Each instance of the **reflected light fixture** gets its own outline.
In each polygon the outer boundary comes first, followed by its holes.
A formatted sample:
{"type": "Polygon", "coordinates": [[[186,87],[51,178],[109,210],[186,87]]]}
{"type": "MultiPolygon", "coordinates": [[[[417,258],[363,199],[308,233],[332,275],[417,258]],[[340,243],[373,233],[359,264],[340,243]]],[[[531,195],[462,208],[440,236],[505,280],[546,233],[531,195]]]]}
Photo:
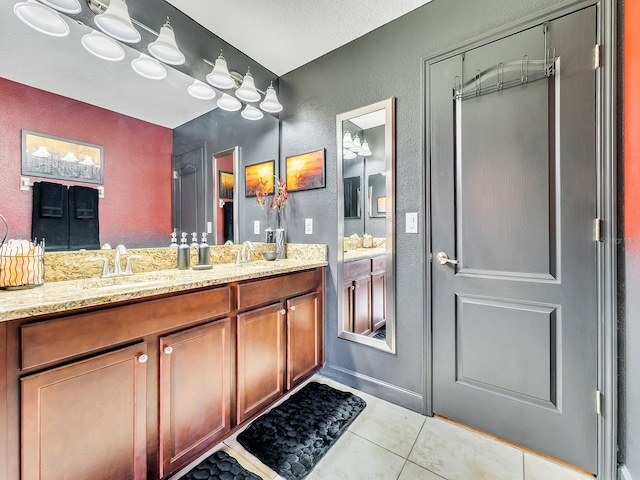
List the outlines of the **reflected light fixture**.
{"type": "Polygon", "coordinates": [[[214,89],[205,83],[195,79],[193,83],[189,86],[187,90],[190,95],[195,98],[201,100],[211,100],[216,97],[216,93],[214,89]]]}
{"type": "Polygon", "coordinates": [[[86,155],[84,159],[79,163],[82,165],[94,165],[94,164],[93,160],[90,155],[86,155]]]}
{"type": "Polygon", "coordinates": [[[361,149],[357,154],[363,157],[367,157],[372,155],[372,153],[369,148],[368,142],[364,137],[362,142],[361,149]]]}
{"type": "Polygon", "coordinates": [[[105,12],[95,16],[94,20],[97,26],[105,33],[125,43],[138,43],[141,39],[141,35],[134,27],[128,12],[128,8],[124,0],[110,0],[109,4],[105,12]]]}
{"type": "Polygon", "coordinates": [[[349,160],[357,157],[357,154],[349,150],[345,149],[343,149],[343,159],[349,160]]]}
{"type": "Polygon", "coordinates": [[[100,32],[94,30],[93,32],[85,35],[80,39],[83,46],[87,51],[101,59],[109,61],[119,61],[125,58],[125,52],[121,45],[117,43],[114,39],[100,32]]]}
{"type": "Polygon", "coordinates": [[[353,146],[353,140],[350,132],[348,130],[344,132],[343,141],[343,146],[346,150],[347,149],[353,146]]]}
{"type": "Polygon", "coordinates": [[[14,4],[14,13],[22,22],[41,33],[52,36],[59,37],[64,37],[70,34],[70,30],[69,25],[58,12],[34,0],[28,0],[14,4]]]}
{"type": "Polygon", "coordinates": [[[75,156],[73,152],[68,152],[65,156],[61,158],[61,160],[69,162],[78,162],[78,160],[76,156],[75,156]]]}
{"type": "Polygon", "coordinates": [[[141,52],[140,56],[132,61],[131,65],[134,71],[143,77],[154,80],[163,80],[167,75],[167,71],[158,61],[141,52]]]}
{"type": "Polygon", "coordinates": [[[76,14],[81,12],[82,8],[79,0],[39,0],[44,4],[55,9],[64,13],[71,14],[76,14]]]}
{"type": "Polygon", "coordinates": [[[272,81],[269,87],[268,87],[265,95],[265,99],[259,105],[262,110],[268,113],[278,113],[282,111],[283,107],[279,102],[277,96],[274,86],[272,81]]]}
{"type": "Polygon", "coordinates": [[[265,116],[264,115],[260,110],[250,105],[248,105],[242,110],[241,115],[242,117],[248,120],[256,121],[261,119],[265,116]]]}
{"type": "Polygon", "coordinates": [[[235,82],[229,73],[226,60],[223,56],[222,51],[216,60],[213,69],[206,77],[207,82],[216,87],[223,89],[228,89],[235,86],[235,82]]]}
{"type": "Polygon", "coordinates": [[[254,80],[249,68],[243,79],[241,86],[236,90],[235,95],[241,100],[248,102],[257,102],[262,98],[256,89],[254,80]]]}
{"type": "Polygon", "coordinates": [[[360,139],[357,133],[353,136],[352,146],[348,148],[350,149],[349,150],[355,153],[358,153],[361,149],[361,144],[360,139]]]}
{"type": "Polygon", "coordinates": [[[242,106],[239,100],[224,92],[222,96],[217,102],[218,107],[226,111],[235,111],[239,110],[242,106]]]}
{"type": "Polygon", "coordinates": [[[41,145],[37,150],[30,154],[32,155],[32,156],[40,158],[51,158],[51,155],[45,147],[41,145]]]}
{"type": "Polygon", "coordinates": [[[161,29],[159,35],[155,41],[149,44],[147,48],[150,54],[157,59],[169,65],[182,65],[185,61],[185,56],[179,49],[176,43],[174,31],[169,22],[169,16],[161,29]]]}

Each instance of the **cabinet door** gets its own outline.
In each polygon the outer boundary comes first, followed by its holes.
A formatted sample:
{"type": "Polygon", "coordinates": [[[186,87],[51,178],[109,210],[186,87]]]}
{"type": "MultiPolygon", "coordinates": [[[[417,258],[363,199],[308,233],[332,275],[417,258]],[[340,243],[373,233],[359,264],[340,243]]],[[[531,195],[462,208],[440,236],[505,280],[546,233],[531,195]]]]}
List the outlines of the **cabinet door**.
{"type": "Polygon", "coordinates": [[[355,281],[354,300],[353,333],[367,335],[371,332],[371,277],[370,276],[355,281]]]}
{"type": "Polygon", "coordinates": [[[182,466],[197,453],[214,444],[230,430],[230,415],[232,358],[231,347],[231,321],[227,318],[160,338],[160,469],[162,477],[182,466]]]}
{"type": "Polygon", "coordinates": [[[80,480],[92,479],[117,480],[146,479],[146,344],[138,344],[133,346],[21,378],[21,478],[30,480],[51,479],[80,480]]]}
{"type": "Polygon", "coordinates": [[[284,328],[285,312],[280,303],[237,315],[237,420],[239,424],[256,413],[283,394],[284,390],[285,360],[285,332],[284,328]]]}
{"type": "Polygon", "coordinates": [[[320,367],[320,330],[321,326],[320,293],[314,292],[287,301],[287,389],[290,389],[315,370],[320,367]]]}
{"type": "Polygon", "coordinates": [[[373,331],[377,330],[386,324],[386,276],[384,272],[381,273],[372,273],[371,277],[372,281],[372,313],[373,331]]]}

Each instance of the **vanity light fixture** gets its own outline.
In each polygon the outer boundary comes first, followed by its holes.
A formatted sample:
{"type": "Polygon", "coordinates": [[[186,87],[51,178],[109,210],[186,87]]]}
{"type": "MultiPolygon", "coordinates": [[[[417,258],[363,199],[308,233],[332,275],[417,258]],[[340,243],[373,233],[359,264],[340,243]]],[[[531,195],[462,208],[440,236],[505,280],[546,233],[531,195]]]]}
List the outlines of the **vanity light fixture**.
{"type": "Polygon", "coordinates": [[[363,157],[367,157],[372,155],[372,153],[369,148],[368,142],[364,137],[362,142],[361,149],[357,154],[363,157]]]}
{"type": "Polygon", "coordinates": [[[218,107],[226,111],[235,111],[239,110],[242,106],[239,100],[224,92],[222,96],[217,102],[218,107]]]}
{"type": "Polygon", "coordinates": [[[95,16],[94,20],[97,26],[105,33],[125,43],[138,43],[141,39],[141,35],[135,28],[129,15],[127,6],[124,0],[110,0],[109,4],[105,12],[95,16]]]}
{"type": "Polygon", "coordinates": [[[228,69],[226,59],[222,56],[222,50],[215,62],[213,69],[206,77],[207,82],[215,87],[223,89],[228,89],[235,86],[235,82],[231,76],[228,69]]]}
{"type": "Polygon", "coordinates": [[[51,155],[45,147],[41,145],[37,150],[30,154],[32,155],[32,156],[40,158],[51,158],[51,155]]]}
{"type": "Polygon", "coordinates": [[[272,81],[269,87],[268,87],[265,95],[265,99],[259,105],[262,110],[268,113],[278,113],[282,111],[283,107],[278,100],[276,92],[272,81]]]}
{"type": "Polygon", "coordinates": [[[141,52],[140,56],[132,61],[131,65],[134,71],[143,77],[154,80],[162,80],[167,76],[167,72],[164,66],[155,59],[141,52]]]}
{"type": "Polygon", "coordinates": [[[349,160],[353,159],[357,157],[357,154],[349,150],[345,149],[343,149],[343,159],[348,160],[349,160]]]}
{"type": "Polygon", "coordinates": [[[171,65],[182,65],[185,61],[185,56],[179,49],[176,43],[174,31],[169,22],[169,16],[162,27],[158,36],[157,40],[148,45],[147,49],[152,56],[165,63],[171,65]]]}
{"type": "Polygon", "coordinates": [[[71,162],[78,162],[78,160],[74,153],[69,151],[65,156],[61,158],[62,161],[71,162]]]}
{"type": "Polygon", "coordinates": [[[94,30],[93,32],[85,35],[80,39],[83,46],[87,51],[101,59],[109,61],[119,61],[125,59],[125,53],[123,48],[112,38],[100,32],[94,30]]]}
{"type": "Polygon", "coordinates": [[[40,3],[35,0],[28,0],[14,4],[14,13],[21,21],[30,27],[44,34],[56,37],[64,37],[69,35],[70,31],[70,27],[60,14],[51,8],[40,3]]]}
{"type": "Polygon", "coordinates": [[[201,100],[211,100],[216,97],[216,93],[214,89],[200,80],[195,79],[193,83],[189,86],[187,90],[190,95],[195,98],[201,100]]]}
{"type": "Polygon", "coordinates": [[[248,105],[242,110],[241,115],[242,117],[248,120],[256,121],[261,119],[265,116],[264,115],[260,110],[250,105],[248,105]]]}
{"type": "Polygon", "coordinates": [[[250,72],[250,69],[247,69],[247,72],[243,78],[241,86],[235,91],[235,95],[241,100],[248,102],[258,102],[261,98],[260,94],[257,92],[253,76],[250,72]]]}
{"type": "Polygon", "coordinates": [[[353,146],[353,140],[350,132],[348,130],[344,132],[343,139],[343,148],[347,149],[353,146]]]}
{"type": "Polygon", "coordinates": [[[357,133],[353,136],[352,146],[348,148],[350,149],[349,150],[355,153],[357,153],[362,149],[360,139],[357,133]]]}
{"type": "Polygon", "coordinates": [[[64,13],[71,14],[76,14],[81,12],[82,8],[79,0],[39,0],[44,4],[48,6],[64,13]]]}

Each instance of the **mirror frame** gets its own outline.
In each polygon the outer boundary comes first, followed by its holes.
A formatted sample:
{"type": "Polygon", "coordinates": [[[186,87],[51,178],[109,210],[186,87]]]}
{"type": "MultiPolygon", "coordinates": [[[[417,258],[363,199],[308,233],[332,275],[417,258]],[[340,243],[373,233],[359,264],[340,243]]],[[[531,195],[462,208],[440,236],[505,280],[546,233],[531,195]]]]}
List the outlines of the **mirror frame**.
{"type": "Polygon", "coordinates": [[[395,250],[394,246],[395,232],[395,96],[373,104],[336,115],[337,175],[337,212],[338,216],[337,263],[337,305],[338,337],[375,348],[392,354],[396,353],[395,277],[395,250]],[[381,340],[344,330],[343,325],[344,298],[342,292],[342,288],[344,281],[344,211],[343,154],[342,144],[343,134],[343,122],[359,116],[379,110],[385,110],[385,127],[384,131],[385,147],[384,151],[385,159],[386,191],[387,198],[385,223],[386,289],[386,340],[381,340]]]}

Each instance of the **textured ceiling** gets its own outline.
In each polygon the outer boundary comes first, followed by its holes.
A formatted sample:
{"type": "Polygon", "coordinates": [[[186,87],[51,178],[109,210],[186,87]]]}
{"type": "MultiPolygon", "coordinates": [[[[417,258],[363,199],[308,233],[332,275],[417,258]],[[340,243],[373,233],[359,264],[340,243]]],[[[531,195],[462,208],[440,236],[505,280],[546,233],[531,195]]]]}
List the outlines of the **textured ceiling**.
{"type": "Polygon", "coordinates": [[[166,0],[171,4],[212,32],[279,76],[297,68],[387,23],[429,2],[428,0],[220,0],[166,0]]]}

